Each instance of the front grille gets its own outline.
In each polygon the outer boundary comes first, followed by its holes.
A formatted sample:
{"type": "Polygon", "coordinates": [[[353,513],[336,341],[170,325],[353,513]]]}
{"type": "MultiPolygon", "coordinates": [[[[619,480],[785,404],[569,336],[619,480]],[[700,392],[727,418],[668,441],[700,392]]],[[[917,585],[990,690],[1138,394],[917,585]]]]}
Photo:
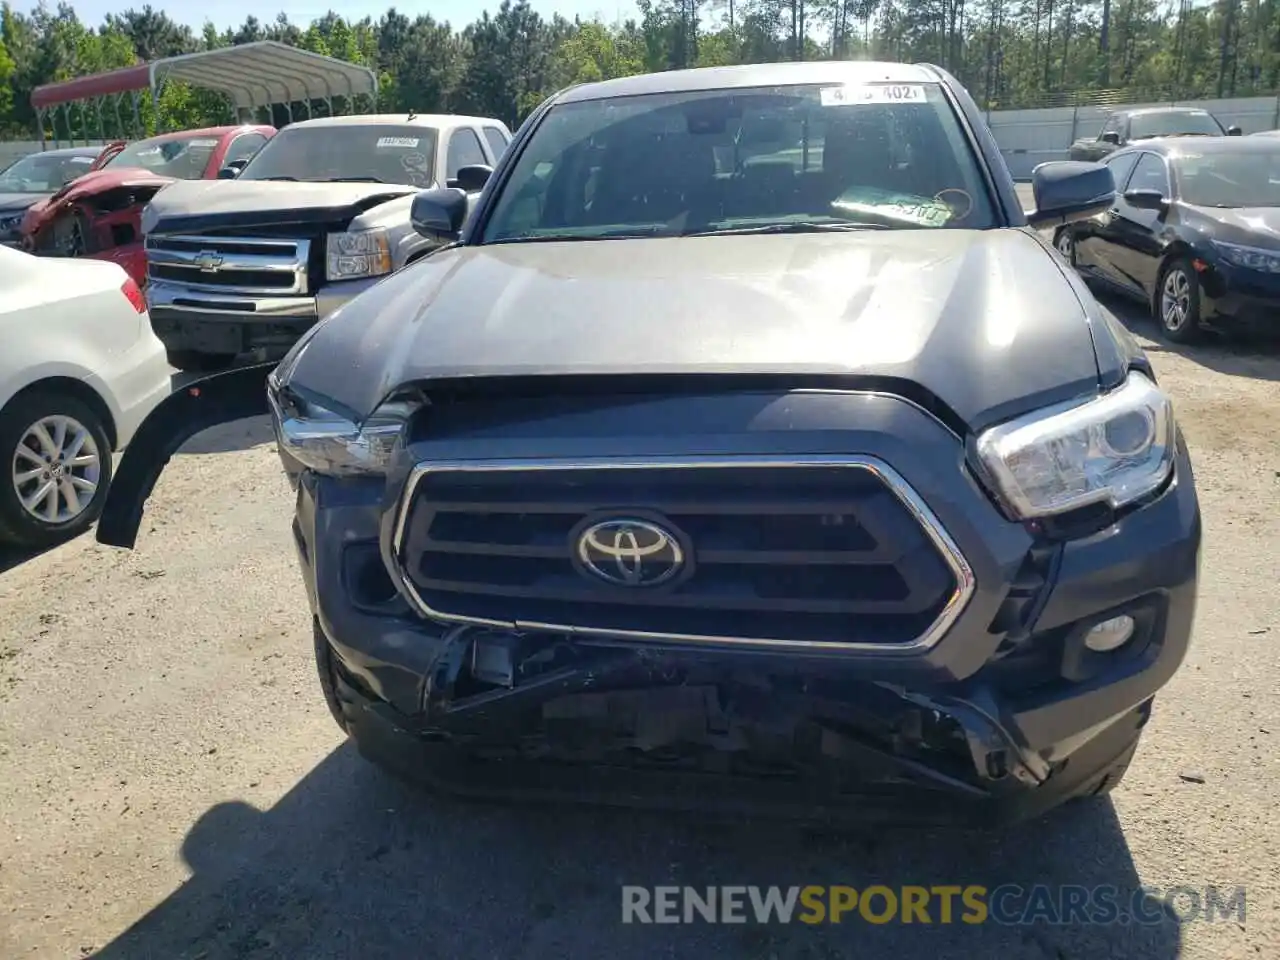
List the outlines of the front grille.
{"type": "Polygon", "coordinates": [[[928,509],[891,469],[872,459],[770,462],[730,458],[713,461],[633,464],[433,464],[421,466],[410,478],[397,520],[394,548],[402,577],[425,614],[447,620],[613,635],[750,643],[915,649],[933,644],[959,612],[972,589],[972,575],[961,554],[928,509]],[[588,571],[578,548],[586,528],[617,519],[653,525],[674,535],[683,563],[682,573],[656,585],[613,585],[588,571]]]}
{"type": "Polygon", "coordinates": [[[309,291],[308,266],[312,244],[311,240],[267,237],[175,236],[154,235],[147,238],[148,279],[187,286],[193,289],[222,293],[281,295],[305,294],[309,291]]]}

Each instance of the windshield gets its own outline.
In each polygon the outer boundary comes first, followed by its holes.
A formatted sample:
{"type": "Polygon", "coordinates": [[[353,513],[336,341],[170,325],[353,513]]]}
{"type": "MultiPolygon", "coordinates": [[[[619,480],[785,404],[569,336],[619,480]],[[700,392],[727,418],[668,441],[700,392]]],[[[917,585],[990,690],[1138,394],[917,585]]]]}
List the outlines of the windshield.
{"type": "Polygon", "coordinates": [[[1130,139],[1134,140],[1157,137],[1183,135],[1223,136],[1225,131],[1211,114],[1201,111],[1194,112],[1180,112],[1143,114],[1132,116],[1130,122],[1130,139]]]}
{"type": "Polygon", "coordinates": [[[358,180],[424,187],[433,186],[433,160],[436,148],[436,131],[422,126],[406,125],[370,124],[354,125],[286,128],[266,144],[247,165],[239,178],[251,180],[280,179],[319,182],[339,180],[358,180]]]}
{"type": "Polygon", "coordinates": [[[1280,143],[1275,150],[1253,150],[1236,152],[1216,151],[1181,155],[1173,160],[1181,199],[1190,204],[1212,207],[1280,207],[1280,143]]]}
{"type": "Polygon", "coordinates": [[[96,157],[92,155],[48,155],[36,154],[19,160],[0,173],[0,192],[55,192],[68,181],[88,172],[96,157]]]}
{"type": "Polygon", "coordinates": [[[550,110],[522,151],[484,229],[483,242],[677,235],[760,229],[839,229],[856,225],[884,228],[988,228],[997,222],[980,169],[951,108],[937,84],[898,85],[874,84],[853,86],[792,86],[662,94],[563,104],[550,110]]]}
{"type": "Polygon", "coordinates": [[[156,138],[139,141],[129,145],[105,164],[103,168],[121,168],[130,167],[143,168],[157,175],[182,179],[200,179],[204,177],[210,160],[220,140],[218,136],[198,136],[187,138],[156,138]]]}

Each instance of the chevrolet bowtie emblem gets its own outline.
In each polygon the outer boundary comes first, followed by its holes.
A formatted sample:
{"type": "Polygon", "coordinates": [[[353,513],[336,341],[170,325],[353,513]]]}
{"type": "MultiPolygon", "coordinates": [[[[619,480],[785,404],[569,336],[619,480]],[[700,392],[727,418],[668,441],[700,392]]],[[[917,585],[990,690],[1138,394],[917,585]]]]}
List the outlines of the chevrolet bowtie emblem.
{"type": "Polygon", "coordinates": [[[213,251],[202,251],[196,257],[195,262],[202,272],[217,272],[223,263],[225,259],[213,251]]]}

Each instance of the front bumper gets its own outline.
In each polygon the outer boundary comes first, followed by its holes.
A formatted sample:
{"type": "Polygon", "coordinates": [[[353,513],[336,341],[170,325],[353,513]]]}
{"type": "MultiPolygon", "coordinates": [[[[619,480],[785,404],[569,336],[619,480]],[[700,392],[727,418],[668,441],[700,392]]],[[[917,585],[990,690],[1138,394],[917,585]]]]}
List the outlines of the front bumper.
{"type": "Polygon", "coordinates": [[[261,351],[270,355],[283,353],[310,327],[382,278],[329,284],[314,295],[273,297],[212,292],[163,281],[152,281],[147,288],[147,297],[153,328],[168,350],[216,354],[238,354],[261,351]]]}
{"type": "Polygon", "coordinates": [[[896,657],[844,652],[819,657],[545,635],[524,636],[435,623],[415,614],[389,578],[378,543],[385,505],[382,482],[336,481],[304,472],[298,478],[295,541],[317,628],[317,658],[335,711],[365,754],[410,776],[469,793],[679,805],[694,795],[702,806],[743,810],[745,780],[759,786],[764,806],[829,819],[843,810],[864,818],[985,821],[1031,816],[1088,790],[1132,745],[1148,716],[1152,698],[1171,678],[1186,654],[1194,615],[1201,529],[1189,458],[1180,451],[1174,481],[1156,500],[1091,536],[1037,547],[1023,528],[1005,523],[970,482],[930,480],[905,446],[892,460],[926,497],[975,566],[979,592],[945,636],[930,649],[896,657]],[[668,769],[618,762],[619,754],[582,752],[546,734],[548,718],[573,714],[579,734],[620,710],[635,719],[622,737],[624,754],[662,754],[668,769]],[[784,774],[750,775],[711,757],[733,751],[748,744],[792,745],[797,763],[784,774]],[[1027,574],[1026,556],[1039,551],[1042,584],[1023,627],[1000,630],[993,615],[1027,574]],[[1082,642],[1089,627],[1125,612],[1137,622],[1134,639],[1113,654],[1095,655],[1082,642]],[[565,651],[563,667],[522,682],[513,664],[538,647],[565,651]],[[641,709],[626,705],[641,690],[655,717],[686,716],[655,734],[641,709]],[[718,690],[676,710],[667,701],[675,691],[718,690]],[[938,743],[906,734],[923,724],[946,728],[938,743]],[[485,672],[511,681],[479,687],[471,681],[485,672]]]}
{"type": "Polygon", "coordinates": [[[1262,334],[1280,334],[1280,276],[1237,267],[1220,260],[1202,274],[1202,288],[1201,319],[1216,326],[1229,327],[1262,334]]]}

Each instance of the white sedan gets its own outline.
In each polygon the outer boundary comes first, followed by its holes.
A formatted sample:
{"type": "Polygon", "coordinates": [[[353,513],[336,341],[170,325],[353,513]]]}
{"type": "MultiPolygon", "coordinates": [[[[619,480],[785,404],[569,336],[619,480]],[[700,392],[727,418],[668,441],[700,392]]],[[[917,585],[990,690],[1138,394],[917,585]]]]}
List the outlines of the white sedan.
{"type": "Polygon", "coordinates": [[[9,474],[0,480],[0,541],[31,547],[47,546],[80,533],[94,521],[103,506],[112,470],[112,454],[127,443],[146,414],[171,391],[171,375],[163,346],[153,332],[142,293],[121,267],[113,263],[88,259],[39,258],[0,246],[0,446],[0,462],[9,474]]]}

